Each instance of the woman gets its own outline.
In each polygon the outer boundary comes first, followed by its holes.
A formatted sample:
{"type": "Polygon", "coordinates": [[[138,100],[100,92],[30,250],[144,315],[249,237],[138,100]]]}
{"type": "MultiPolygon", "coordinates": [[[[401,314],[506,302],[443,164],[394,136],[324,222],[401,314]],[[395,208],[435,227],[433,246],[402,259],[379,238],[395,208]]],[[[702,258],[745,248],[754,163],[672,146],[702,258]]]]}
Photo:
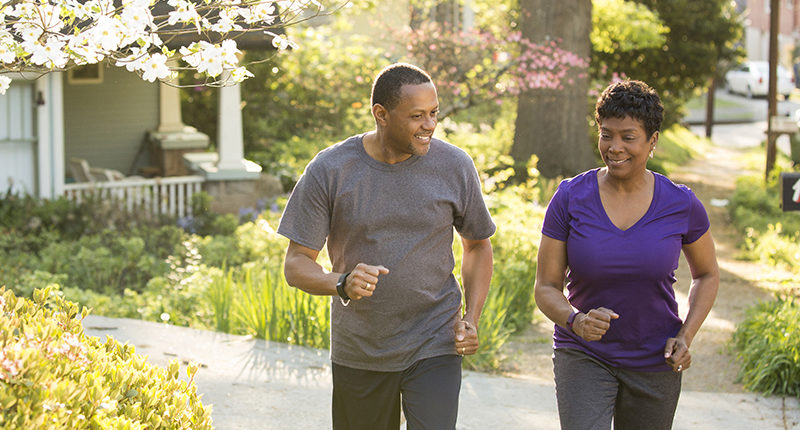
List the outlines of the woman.
{"type": "Polygon", "coordinates": [[[595,116],[599,131],[598,148],[605,166],[563,181],[548,206],[539,250],[535,295],[537,306],[556,324],[554,338],[554,370],[559,413],[563,429],[609,429],[613,418],[615,429],[671,429],[680,391],[681,372],[691,367],[690,345],[715,300],[720,278],[707,213],[691,190],[645,168],[656,147],[664,110],[657,92],[641,81],[625,81],[610,85],[597,100],[595,116]],[[682,249],[693,275],[686,320],[681,322],[672,284],[682,249]],[[568,295],[562,294],[565,278],[568,295]]]}

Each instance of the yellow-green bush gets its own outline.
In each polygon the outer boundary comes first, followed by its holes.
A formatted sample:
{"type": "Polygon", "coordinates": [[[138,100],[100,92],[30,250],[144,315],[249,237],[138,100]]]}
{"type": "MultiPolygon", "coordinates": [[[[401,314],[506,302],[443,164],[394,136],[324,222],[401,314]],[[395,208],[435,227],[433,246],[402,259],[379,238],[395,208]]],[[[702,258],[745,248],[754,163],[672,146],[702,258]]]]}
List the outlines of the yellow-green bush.
{"type": "Polygon", "coordinates": [[[88,313],[85,307],[80,313],[76,305],[50,293],[49,289],[35,290],[33,300],[17,297],[3,286],[0,290],[0,413],[0,429],[212,429],[210,409],[202,406],[193,381],[198,366],[190,365],[187,370],[188,381],[179,378],[180,366],[176,360],[165,369],[147,363],[146,358],[135,353],[133,346],[122,344],[110,337],[104,341],[84,334],[81,322],[88,313]]]}

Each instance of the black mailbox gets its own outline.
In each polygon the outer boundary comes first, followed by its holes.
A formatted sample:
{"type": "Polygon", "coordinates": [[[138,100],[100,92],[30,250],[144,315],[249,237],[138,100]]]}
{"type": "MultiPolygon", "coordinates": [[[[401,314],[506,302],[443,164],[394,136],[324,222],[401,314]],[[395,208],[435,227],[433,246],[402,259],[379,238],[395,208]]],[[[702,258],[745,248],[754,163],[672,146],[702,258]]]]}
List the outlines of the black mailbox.
{"type": "Polygon", "coordinates": [[[800,172],[795,172],[787,173],[785,172],[780,174],[781,191],[782,199],[782,207],[783,211],[800,211],[800,172]]]}

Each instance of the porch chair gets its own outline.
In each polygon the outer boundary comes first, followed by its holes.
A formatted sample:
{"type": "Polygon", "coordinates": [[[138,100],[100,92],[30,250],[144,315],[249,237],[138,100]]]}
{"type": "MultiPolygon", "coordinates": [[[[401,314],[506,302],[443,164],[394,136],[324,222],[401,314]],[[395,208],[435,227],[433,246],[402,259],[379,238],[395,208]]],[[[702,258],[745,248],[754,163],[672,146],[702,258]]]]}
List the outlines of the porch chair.
{"type": "Polygon", "coordinates": [[[86,159],[72,157],[69,162],[69,170],[76,182],[105,182],[121,180],[126,178],[122,172],[116,170],[96,167],[91,167],[86,159]]]}

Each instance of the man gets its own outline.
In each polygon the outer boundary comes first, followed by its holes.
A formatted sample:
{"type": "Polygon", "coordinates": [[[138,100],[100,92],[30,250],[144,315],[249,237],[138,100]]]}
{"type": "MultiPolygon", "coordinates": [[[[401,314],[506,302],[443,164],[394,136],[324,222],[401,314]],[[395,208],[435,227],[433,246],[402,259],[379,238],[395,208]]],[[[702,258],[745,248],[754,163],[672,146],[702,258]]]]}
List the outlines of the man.
{"type": "Polygon", "coordinates": [[[372,87],[372,112],[377,128],[324,149],[310,162],[289,199],[277,232],[291,239],[284,264],[287,283],[311,294],[336,296],[331,301],[331,352],[333,383],[333,429],[399,429],[401,403],[410,429],[455,429],[461,377],[461,358],[478,350],[478,323],[492,275],[492,251],[489,239],[496,229],[484,203],[475,165],[464,151],[433,137],[439,106],[435,87],[426,72],[409,64],[394,64],[380,72],[372,87]],[[454,258],[452,251],[453,227],[459,232],[464,249],[462,267],[465,307],[461,310],[462,291],[453,274],[454,258]],[[315,260],[326,241],[334,272],[326,272],[315,260]]]}

